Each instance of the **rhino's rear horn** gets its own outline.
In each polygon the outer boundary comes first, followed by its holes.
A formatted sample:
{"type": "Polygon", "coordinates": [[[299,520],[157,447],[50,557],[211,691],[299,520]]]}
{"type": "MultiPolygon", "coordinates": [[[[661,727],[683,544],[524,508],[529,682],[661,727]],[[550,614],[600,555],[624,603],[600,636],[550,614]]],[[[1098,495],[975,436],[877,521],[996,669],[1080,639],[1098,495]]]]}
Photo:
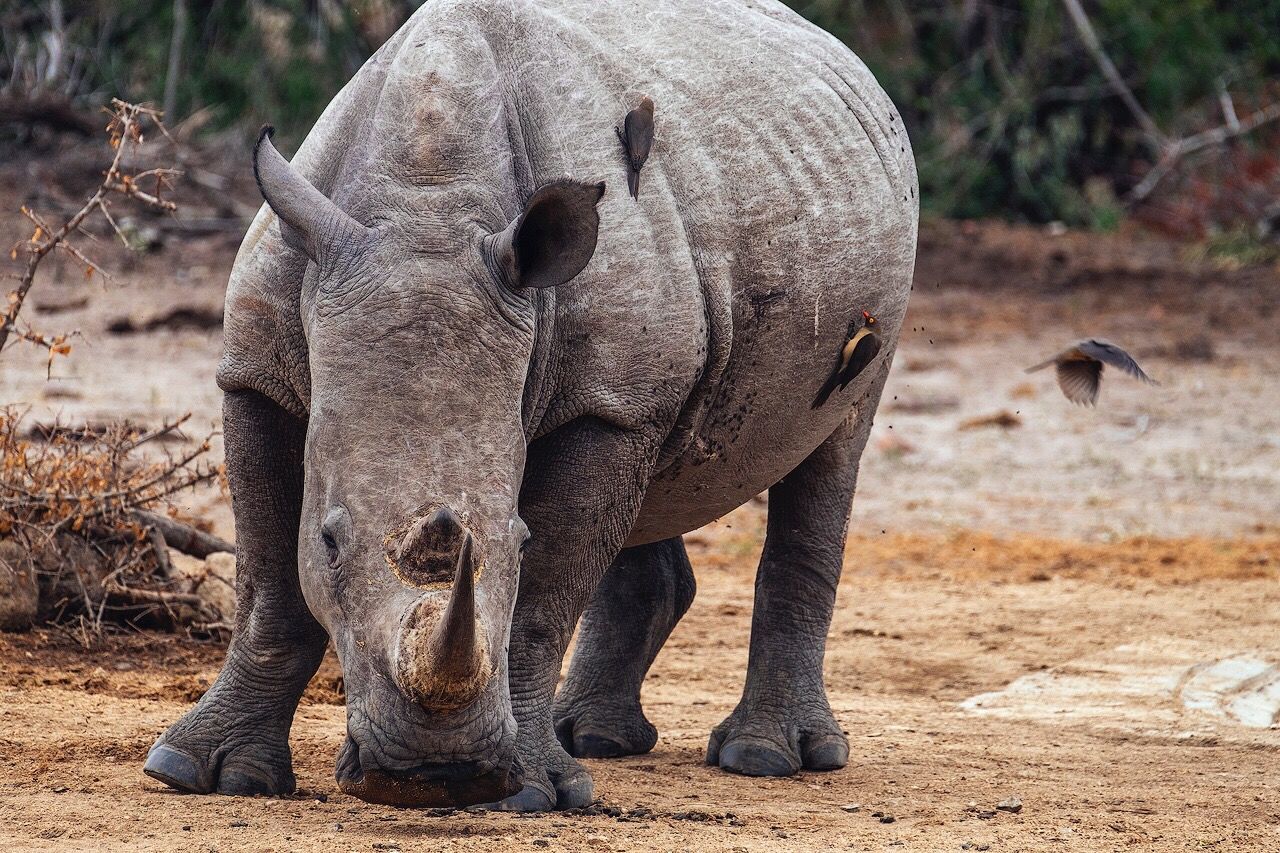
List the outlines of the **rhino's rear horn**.
{"type": "Polygon", "coordinates": [[[393,539],[390,544],[392,549],[389,555],[400,579],[410,585],[425,588],[435,588],[455,580],[457,563],[465,538],[470,535],[459,518],[449,507],[439,507],[414,521],[397,541],[393,539]]]}

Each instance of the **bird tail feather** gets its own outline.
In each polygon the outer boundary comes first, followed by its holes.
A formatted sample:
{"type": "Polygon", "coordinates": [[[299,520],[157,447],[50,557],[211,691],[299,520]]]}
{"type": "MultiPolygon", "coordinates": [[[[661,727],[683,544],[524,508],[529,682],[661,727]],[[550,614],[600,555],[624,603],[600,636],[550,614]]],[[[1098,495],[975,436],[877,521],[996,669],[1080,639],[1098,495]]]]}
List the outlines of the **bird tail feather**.
{"type": "Polygon", "coordinates": [[[839,383],[839,374],[834,374],[824,384],[818,393],[811,405],[811,409],[815,410],[824,405],[839,383]]]}
{"type": "Polygon", "coordinates": [[[1045,368],[1056,363],[1056,358],[1052,358],[1050,359],[1025,369],[1024,373],[1031,373],[1045,368]]]}
{"type": "Polygon", "coordinates": [[[628,186],[630,193],[634,200],[638,200],[639,185],[640,175],[638,170],[633,169],[628,172],[628,186]]]}

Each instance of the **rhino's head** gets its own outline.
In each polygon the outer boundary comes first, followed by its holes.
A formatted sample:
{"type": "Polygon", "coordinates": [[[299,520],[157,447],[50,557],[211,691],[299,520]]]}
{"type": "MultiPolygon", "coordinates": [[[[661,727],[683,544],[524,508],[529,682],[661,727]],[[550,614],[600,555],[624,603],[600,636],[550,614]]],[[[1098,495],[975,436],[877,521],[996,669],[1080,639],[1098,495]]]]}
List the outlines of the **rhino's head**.
{"type": "Polygon", "coordinates": [[[261,191],[278,217],[285,244],[311,258],[300,299],[311,381],[303,513],[299,533],[299,572],[309,607],[330,633],[342,661],[347,692],[348,736],[337,763],[340,787],[366,800],[403,805],[462,805],[499,799],[520,790],[506,662],[521,550],[530,533],[516,511],[525,455],[522,397],[534,342],[532,290],[568,282],[588,264],[595,249],[603,184],[556,182],[537,191],[507,228],[484,227],[482,215],[445,224],[419,212],[385,209],[361,223],[343,211],[287,164],[264,132],[254,156],[261,191]]]}

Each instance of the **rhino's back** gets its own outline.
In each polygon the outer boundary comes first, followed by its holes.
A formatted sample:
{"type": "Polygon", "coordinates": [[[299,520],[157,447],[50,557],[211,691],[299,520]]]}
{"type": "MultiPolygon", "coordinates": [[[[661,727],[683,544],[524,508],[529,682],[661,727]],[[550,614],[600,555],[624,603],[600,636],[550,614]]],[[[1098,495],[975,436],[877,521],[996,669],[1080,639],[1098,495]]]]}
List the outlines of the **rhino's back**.
{"type": "Polygon", "coordinates": [[[561,176],[608,181],[596,258],[574,282],[543,298],[555,300],[552,378],[537,395],[533,420],[540,435],[586,413],[624,425],[665,422],[668,437],[632,543],[681,532],[729,510],[792,469],[830,434],[882,371],[870,371],[816,413],[808,405],[831,369],[852,318],[868,310],[880,318],[888,362],[905,310],[914,258],[917,208],[915,165],[899,115],[864,65],[838,41],[772,0],[433,0],[419,11],[400,60],[413,73],[432,65],[429,87],[465,78],[468,93],[451,99],[484,117],[472,127],[498,127],[493,159],[481,163],[524,191],[561,176]],[[625,193],[625,162],[614,130],[642,92],[657,103],[657,140],[642,176],[639,204],[625,193]]]}

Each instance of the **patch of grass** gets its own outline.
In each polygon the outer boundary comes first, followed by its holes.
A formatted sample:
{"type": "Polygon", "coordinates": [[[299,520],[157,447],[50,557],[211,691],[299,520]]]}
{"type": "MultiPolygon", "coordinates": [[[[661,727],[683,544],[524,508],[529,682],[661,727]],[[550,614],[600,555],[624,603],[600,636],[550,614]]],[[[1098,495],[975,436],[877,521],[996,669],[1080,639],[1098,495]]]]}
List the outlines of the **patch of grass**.
{"type": "Polygon", "coordinates": [[[1207,261],[1219,268],[1229,270],[1280,263],[1280,243],[1261,238],[1253,228],[1238,227],[1213,235],[1206,240],[1189,248],[1186,253],[1188,261],[1207,261]]]}

